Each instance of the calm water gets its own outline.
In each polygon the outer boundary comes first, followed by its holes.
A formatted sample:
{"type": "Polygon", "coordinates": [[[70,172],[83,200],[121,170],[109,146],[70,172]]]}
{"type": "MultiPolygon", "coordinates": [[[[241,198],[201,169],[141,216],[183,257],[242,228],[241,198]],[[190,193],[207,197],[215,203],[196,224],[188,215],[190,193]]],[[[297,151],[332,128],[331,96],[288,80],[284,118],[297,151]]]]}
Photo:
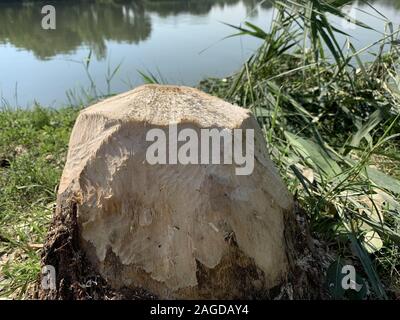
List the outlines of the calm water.
{"type": "MultiPolygon", "coordinates": [[[[91,83],[82,63],[92,51],[89,71],[98,93],[117,92],[125,91],[142,83],[138,70],[160,74],[169,83],[195,85],[204,77],[224,77],[237,70],[260,43],[255,39],[247,37],[223,39],[234,31],[221,22],[237,25],[247,20],[267,29],[271,20],[272,10],[269,4],[257,5],[258,0],[156,0],[110,1],[46,1],[45,4],[53,4],[57,11],[57,30],[45,30],[41,28],[41,13],[42,3],[25,1],[8,2],[0,0],[0,96],[12,105],[29,106],[35,101],[47,106],[59,106],[68,101],[66,91],[71,90],[77,95],[82,95],[82,88],[89,89],[91,83]],[[106,77],[109,69],[113,70],[120,63],[120,69],[108,87],[106,77]]],[[[374,4],[387,18],[396,24],[400,23],[400,1],[380,0],[374,4]]],[[[380,35],[357,29],[347,31],[352,33],[358,46],[363,46],[380,35]]],[[[382,31],[383,21],[358,12],[357,17],[382,31]]],[[[371,11],[355,2],[355,6],[371,11]]]]}

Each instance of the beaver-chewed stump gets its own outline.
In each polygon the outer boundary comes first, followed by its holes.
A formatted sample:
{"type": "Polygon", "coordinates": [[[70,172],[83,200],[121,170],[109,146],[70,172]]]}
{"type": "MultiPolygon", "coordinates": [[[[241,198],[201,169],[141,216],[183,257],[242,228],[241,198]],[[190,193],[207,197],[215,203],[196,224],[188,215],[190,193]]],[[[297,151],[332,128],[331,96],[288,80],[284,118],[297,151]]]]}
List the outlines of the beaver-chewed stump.
{"type": "MultiPolygon", "coordinates": [[[[318,297],[319,291],[313,289],[320,280],[317,266],[312,264],[313,249],[303,217],[296,212],[295,204],[269,158],[263,134],[255,119],[248,110],[233,105],[192,88],[154,85],[147,85],[103,101],[81,111],[72,132],[67,159],[58,191],[57,207],[43,252],[42,264],[55,266],[56,274],[56,288],[52,290],[38,286],[38,297],[44,299],[91,299],[113,298],[210,299],[291,297],[303,298],[318,297]],[[203,141],[190,144],[197,149],[183,147],[191,138],[202,137],[203,129],[217,129],[214,133],[241,131],[243,151],[247,132],[254,132],[254,145],[248,151],[254,154],[252,171],[241,175],[237,162],[195,161],[205,152],[213,157],[211,149],[202,149],[203,141]],[[170,135],[174,125],[177,130],[176,145],[170,135]],[[162,133],[167,137],[167,145],[163,149],[161,141],[162,133]],[[154,158],[148,159],[152,149],[154,158]],[[176,160],[176,153],[182,157],[176,160]],[[181,132],[187,133],[182,139],[181,132]]],[[[220,144],[222,152],[230,146],[225,142],[220,144]]]]}

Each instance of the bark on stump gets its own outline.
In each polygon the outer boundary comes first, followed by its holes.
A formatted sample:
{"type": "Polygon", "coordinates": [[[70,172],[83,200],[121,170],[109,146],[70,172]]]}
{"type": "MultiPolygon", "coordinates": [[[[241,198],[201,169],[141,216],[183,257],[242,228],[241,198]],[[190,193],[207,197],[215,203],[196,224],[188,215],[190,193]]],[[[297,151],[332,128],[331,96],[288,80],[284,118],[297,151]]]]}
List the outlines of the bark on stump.
{"type": "Polygon", "coordinates": [[[264,138],[255,118],[246,110],[192,88],[154,85],[146,85],[96,104],[82,111],[77,120],[71,136],[67,160],[59,187],[56,211],[43,252],[42,265],[53,265],[56,270],[56,290],[48,290],[38,287],[38,297],[43,299],[172,298],[190,299],[313,298],[320,296],[321,271],[306,223],[269,158],[264,138]],[[145,154],[154,142],[145,140],[150,129],[161,129],[168,136],[171,123],[177,124],[178,130],[191,129],[198,133],[204,128],[254,130],[254,169],[251,175],[236,175],[236,164],[149,164],[145,154]]]}

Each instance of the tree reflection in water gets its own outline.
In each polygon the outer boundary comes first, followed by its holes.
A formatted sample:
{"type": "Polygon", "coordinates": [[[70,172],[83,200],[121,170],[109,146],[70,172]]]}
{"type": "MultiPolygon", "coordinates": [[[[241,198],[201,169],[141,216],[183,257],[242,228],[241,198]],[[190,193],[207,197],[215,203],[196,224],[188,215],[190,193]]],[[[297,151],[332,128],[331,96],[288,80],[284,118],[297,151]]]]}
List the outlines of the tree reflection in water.
{"type": "MultiPolygon", "coordinates": [[[[90,48],[98,59],[105,58],[107,53],[106,42],[111,40],[119,42],[138,43],[150,37],[152,29],[151,14],[156,14],[162,17],[187,13],[194,15],[205,15],[215,6],[233,5],[241,2],[245,4],[248,14],[253,16],[257,13],[255,9],[259,0],[130,0],[90,0],[84,1],[70,0],[62,1],[12,1],[0,3],[0,44],[9,43],[18,48],[32,51],[38,59],[45,60],[59,54],[68,54],[74,52],[79,46],[86,46],[90,48]],[[41,11],[42,6],[49,3],[55,5],[57,12],[57,30],[43,30],[40,23],[42,18],[41,11]]],[[[263,7],[271,7],[268,1],[263,3],[263,7]]]]}

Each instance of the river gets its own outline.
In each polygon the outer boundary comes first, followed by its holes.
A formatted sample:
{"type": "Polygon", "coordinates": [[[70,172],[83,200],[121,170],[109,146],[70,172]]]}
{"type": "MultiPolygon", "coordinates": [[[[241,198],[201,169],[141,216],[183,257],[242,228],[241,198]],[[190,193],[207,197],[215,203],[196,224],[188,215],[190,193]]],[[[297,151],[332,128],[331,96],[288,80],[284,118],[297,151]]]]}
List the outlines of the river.
{"type": "MultiPolygon", "coordinates": [[[[29,107],[36,102],[49,107],[56,107],[71,103],[77,103],[93,93],[100,95],[125,91],[142,83],[142,78],[138,71],[151,73],[169,83],[189,85],[195,85],[205,77],[224,77],[234,73],[261,43],[256,39],[244,36],[223,39],[236,32],[223,23],[238,24],[248,21],[267,29],[272,18],[272,6],[267,2],[259,6],[258,0],[139,0],[133,1],[113,0],[83,1],[68,0],[64,1],[0,1],[0,97],[5,105],[29,107]],[[44,30],[41,23],[43,16],[41,9],[44,4],[52,4],[56,9],[56,30],[44,30]],[[119,64],[119,69],[110,81],[106,81],[119,64]],[[85,63],[90,54],[90,64],[85,63]]],[[[400,21],[400,1],[378,0],[373,5],[391,21],[398,25],[400,21]]],[[[344,25],[353,36],[357,46],[361,47],[380,37],[378,33],[344,25]]],[[[357,17],[378,30],[383,30],[383,21],[366,13],[377,14],[370,8],[356,1],[352,9],[358,8],[368,13],[357,12],[357,17]]]]}

